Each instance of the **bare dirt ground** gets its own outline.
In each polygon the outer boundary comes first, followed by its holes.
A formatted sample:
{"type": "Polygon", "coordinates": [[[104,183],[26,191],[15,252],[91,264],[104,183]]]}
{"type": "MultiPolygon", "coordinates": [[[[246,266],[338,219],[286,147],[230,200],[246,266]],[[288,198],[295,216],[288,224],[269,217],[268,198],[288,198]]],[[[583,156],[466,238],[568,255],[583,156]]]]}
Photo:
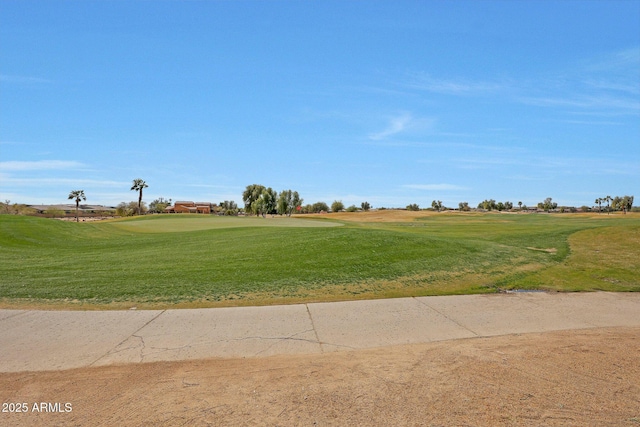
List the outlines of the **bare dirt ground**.
{"type": "Polygon", "coordinates": [[[4,411],[10,403],[26,403],[27,413],[0,413],[0,426],[23,426],[202,425],[226,426],[231,425],[316,425],[525,426],[640,426],[640,328],[606,328],[469,339],[317,355],[287,355],[264,358],[225,359],[121,365],[52,372],[32,372],[0,374],[0,395],[4,411]],[[42,404],[55,413],[35,411],[42,404]]]}

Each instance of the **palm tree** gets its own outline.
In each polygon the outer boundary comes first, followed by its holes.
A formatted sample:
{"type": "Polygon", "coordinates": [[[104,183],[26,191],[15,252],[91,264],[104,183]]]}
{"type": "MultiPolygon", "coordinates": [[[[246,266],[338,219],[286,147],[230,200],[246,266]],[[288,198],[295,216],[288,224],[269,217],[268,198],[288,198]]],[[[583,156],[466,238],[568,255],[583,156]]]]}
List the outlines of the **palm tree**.
{"type": "Polygon", "coordinates": [[[603,199],[601,198],[597,198],[595,201],[596,204],[598,204],[599,208],[598,212],[601,213],[601,206],[603,199]]]}
{"type": "Polygon", "coordinates": [[[69,193],[68,199],[72,199],[75,200],[76,204],[76,222],[79,222],[78,212],[79,206],[80,201],[86,201],[86,197],[84,193],[84,190],[74,190],[69,193]]]}
{"type": "Polygon", "coordinates": [[[518,202],[519,210],[522,210],[522,206],[523,202],[521,201],[518,202]]]}
{"type": "Polygon", "coordinates": [[[611,196],[607,195],[604,200],[605,201],[607,202],[607,210],[608,216],[610,213],[610,202],[614,199],[611,196]]]}
{"type": "Polygon", "coordinates": [[[144,180],[140,179],[133,179],[133,184],[130,190],[134,191],[134,190],[139,192],[138,209],[138,213],[140,216],[141,212],[141,204],[142,200],[143,188],[147,188],[148,186],[144,180]]]}

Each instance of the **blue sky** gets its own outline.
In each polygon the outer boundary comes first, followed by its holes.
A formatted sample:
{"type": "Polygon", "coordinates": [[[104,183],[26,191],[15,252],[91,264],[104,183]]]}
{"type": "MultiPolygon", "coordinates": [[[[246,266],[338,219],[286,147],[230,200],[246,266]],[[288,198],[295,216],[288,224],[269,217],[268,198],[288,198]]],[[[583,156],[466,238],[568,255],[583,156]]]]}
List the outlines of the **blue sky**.
{"type": "Polygon", "coordinates": [[[549,196],[562,205],[592,205],[595,197],[633,195],[640,199],[640,2],[635,0],[533,1],[33,1],[0,0],[0,199],[32,204],[65,202],[70,190],[84,189],[90,203],[112,205],[137,198],[129,189],[134,178],[143,178],[149,185],[144,194],[147,203],[157,197],[216,202],[231,198],[240,204],[242,191],[249,183],[298,191],[306,202],[341,200],[347,205],[368,201],[375,207],[403,207],[413,202],[427,208],[434,199],[453,207],[466,200],[473,207],[486,198],[533,205],[549,196]]]}

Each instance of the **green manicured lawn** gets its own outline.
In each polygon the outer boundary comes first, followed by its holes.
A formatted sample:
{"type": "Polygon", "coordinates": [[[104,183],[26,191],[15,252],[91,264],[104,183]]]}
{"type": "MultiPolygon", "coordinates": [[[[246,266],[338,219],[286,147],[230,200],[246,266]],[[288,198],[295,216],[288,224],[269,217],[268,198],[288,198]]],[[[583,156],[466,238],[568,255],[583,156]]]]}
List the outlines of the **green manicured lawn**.
{"type": "Polygon", "coordinates": [[[127,231],[161,233],[206,230],[224,228],[257,227],[293,227],[297,228],[312,227],[330,227],[343,225],[339,223],[323,221],[322,222],[306,219],[282,217],[278,216],[265,218],[259,217],[222,217],[207,215],[178,215],[161,215],[138,217],[118,221],[113,223],[119,228],[127,231]]]}
{"type": "Polygon", "coordinates": [[[150,216],[120,221],[93,223],[75,223],[21,216],[0,215],[0,297],[7,304],[19,302],[69,302],[76,304],[162,306],[261,304],[398,296],[492,292],[511,288],[640,291],[640,215],[605,215],[427,214],[423,217],[400,219],[395,222],[361,222],[355,212],[352,217],[296,218],[247,218],[181,215],[150,216]]]}

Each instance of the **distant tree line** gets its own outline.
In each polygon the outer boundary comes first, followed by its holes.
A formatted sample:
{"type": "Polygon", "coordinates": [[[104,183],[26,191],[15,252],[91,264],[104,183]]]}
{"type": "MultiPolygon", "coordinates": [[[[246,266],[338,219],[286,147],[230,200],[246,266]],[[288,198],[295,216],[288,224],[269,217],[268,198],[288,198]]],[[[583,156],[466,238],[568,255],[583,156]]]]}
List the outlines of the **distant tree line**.
{"type": "Polygon", "coordinates": [[[133,216],[143,214],[148,212],[147,205],[143,202],[138,202],[132,201],[130,202],[122,202],[116,206],[116,215],[123,217],[133,216]]]}
{"type": "MultiPolygon", "coordinates": [[[[147,212],[154,213],[163,213],[167,207],[171,205],[172,201],[171,199],[167,200],[166,201],[163,197],[159,197],[161,198],[156,199],[150,203],[147,212]]],[[[144,209],[144,205],[142,205],[143,210],[144,209]]]]}
{"type": "Polygon", "coordinates": [[[333,202],[331,206],[331,211],[334,212],[339,212],[344,210],[345,209],[344,204],[340,201],[337,200],[333,202]]]}
{"type": "MultiPolygon", "coordinates": [[[[361,203],[360,207],[352,205],[346,208],[342,201],[336,200],[329,206],[324,202],[303,205],[303,201],[298,192],[290,189],[283,190],[278,193],[271,188],[258,184],[247,185],[242,195],[244,205],[244,209],[238,207],[235,201],[227,200],[220,203],[217,210],[211,209],[220,215],[237,215],[242,212],[249,215],[263,216],[276,214],[290,216],[294,213],[312,213],[369,211],[373,207],[366,201],[361,203]]],[[[163,213],[172,203],[171,199],[158,198],[151,202],[148,207],[143,201],[143,189],[149,187],[143,179],[134,179],[130,190],[138,192],[138,201],[122,202],[116,207],[116,216],[127,216],[140,215],[146,213],[163,213]]],[[[613,197],[607,196],[595,199],[595,204],[599,213],[603,212],[603,203],[605,212],[640,210],[633,207],[634,196],[619,196],[613,197]]],[[[8,199],[0,203],[0,214],[12,214],[27,215],[36,214],[35,210],[23,204],[11,203],[8,199]]],[[[477,205],[477,209],[488,211],[511,211],[515,209],[511,201],[497,202],[493,199],[485,199],[477,205]]],[[[559,205],[549,197],[537,204],[537,209],[547,211],[576,212],[578,208],[559,205]]],[[[68,194],[68,198],[76,203],[76,221],[78,221],[78,213],[80,201],[86,201],[84,190],[73,190],[68,194]]],[[[430,208],[439,212],[448,208],[444,206],[442,201],[433,200],[430,208]]],[[[64,216],[64,212],[52,207],[44,213],[50,217],[64,216]]],[[[465,201],[458,204],[458,211],[471,211],[469,203],[465,201]]],[[[410,211],[418,211],[422,208],[417,204],[409,204],[405,208],[410,211]]],[[[518,204],[518,210],[529,210],[520,200],[518,204]]],[[[587,206],[581,206],[581,212],[591,211],[595,209],[587,206]]]]}
{"type": "Polygon", "coordinates": [[[233,201],[226,200],[220,203],[220,208],[219,213],[226,216],[233,216],[238,215],[239,211],[236,201],[233,201]]]}
{"type": "Polygon", "coordinates": [[[594,203],[598,205],[598,211],[601,212],[602,210],[602,203],[606,203],[606,209],[607,213],[614,211],[623,211],[626,215],[626,212],[631,210],[633,206],[634,196],[628,196],[618,197],[620,196],[612,197],[608,195],[604,197],[596,199],[594,203]]]}
{"type": "MultiPolygon", "coordinates": [[[[621,211],[626,212],[639,208],[633,208],[634,196],[617,196],[615,197],[608,196],[594,200],[599,212],[621,211]],[[606,207],[601,206],[606,203],[606,207]]],[[[485,199],[477,205],[477,209],[488,211],[515,211],[513,203],[509,201],[501,202],[497,202],[493,199],[485,199]]],[[[576,212],[579,210],[575,207],[559,206],[550,196],[536,205],[537,210],[552,211],[558,210],[561,212],[576,212]]],[[[433,200],[430,209],[440,211],[450,209],[443,206],[442,202],[438,200],[433,200]]],[[[458,204],[458,211],[471,211],[469,203],[465,201],[458,204]]],[[[406,210],[417,211],[421,209],[418,204],[411,204],[406,206],[406,210]]],[[[528,210],[528,208],[522,201],[518,201],[518,210],[528,210]]],[[[583,212],[593,211],[591,207],[584,205],[579,208],[583,212]]]]}
{"type": "Polygon", "coordinates": [[[264,217],[269,214],[275,215],[276,214],[291,216],[294,211],[300,211],[303,200],[299,195],[297,191],[287,190],[282,190],[279,194],[270,187],[266,187],[259,184],[253,184],[247,186],[242,195],[245,213],[264,217]]]}
{"type": "Polygon", "coordinates": [[[513,203],[509,201],[503,202],[497,202],[493,199],[486,199],[478,204],[478,209],[482,209],[490,211],[492,210],[496,210],[500,211],[513,209],[513,203]]]}
{"type": "MultiPolygon", "coordinates": [[[[283,215],[290,216],[294,213],[351,212],[360,210],[367,211],[373,208],[369,202],[362,202],[359,208],[354,205],[345,208],[341,200],[335,200],[330,207],[324,202],[303,205],[303,201],[298,192],[289,189],[278,192],[269,187],[259,184],[252,184],[247,186],[242,194],[245,214],[266,217],[266,215],[283,215]]],[[[118,205],[116,211],[117,215],[124,216],[139,215],[145,212],[160,213],[165,211],[166,207],[171,205],[171,199],[166,200],[161,197],[151,202],[148,209],[142,200],[143,189],[149,187],[143,179],[135,179],[130,190],[139,192],[138,202],[123,202],[118,205]]],[[[633,209],[634,196],[613,197],[609,196],[598,198],[594,201],[598,206],[598,211],[602,213],[602,204],[606,202],[606,211],[622,211],[626,212],[633,209]]],[[[510,211],[515,208],[511,201],[497,202],[493,199],[485,199],[477,205],[477,209],[488,211],[510,211]]],[[[242,211],[234,201],[226,200],[220,203],[217,213],[223,215],[236,215],[242,211]]],[[[558,204],[549,197],[537,204],[537,209],[547,211],[558,210],[558,204]]],[[[73,190],[68,197],[76,201],[76,211],[81,200],[86,200],[83,190],[73,190]]],[[[440,200],[433,200],[430,208],[439,212],[447,209],[440,200]]],[[[469,203],[465,201],[458,204],[458,211],[471,211],[469,203]]],[[[419,204],[408,204],[405,209],[412,211],[420,210],[419,204]]],[[[5,204],[0,203],[0,212],[11,210],[8,200],[5,204]]],[[[574,207],[559,207],[560,212],[570,211],[574,212],[578,210],[574,207]]],[[[520,200],[518,204],[518,210],[529,209],[520,200]]],[[[590,207],[582,206],[581,211],[590,211],[590,207]]]]}
{"type": "Polygon", "coordinates": [[[539,202],[537,205],[538,209],[541,209],[548,212],[548,211],[556,209],[558,205],[554,201],[553,203],[552,198],[548,197],[550,198],[546,198],[543,202],[539,202]]]}

